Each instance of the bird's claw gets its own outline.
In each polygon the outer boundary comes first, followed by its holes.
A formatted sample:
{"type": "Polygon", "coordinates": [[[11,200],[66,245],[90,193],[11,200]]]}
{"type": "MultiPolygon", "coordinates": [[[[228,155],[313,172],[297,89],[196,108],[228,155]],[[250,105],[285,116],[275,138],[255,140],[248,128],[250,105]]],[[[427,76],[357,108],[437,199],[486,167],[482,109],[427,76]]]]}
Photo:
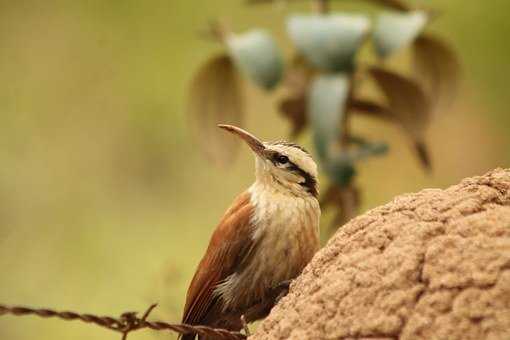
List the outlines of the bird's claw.
{"type": "Polygon", "coordinates": [[[272,289],[272,294],[275,298],[274,297],[274,302],[275,304],[279,302],[282,298],[288,294],[291,281],[292,280],[286,280],[281,282],[272,289]]]}
{"type": "Polygon", "coordinates": [[[275,287],[280,289],[284,289],[288,290],[292,281],[293,280],[286,280],[281,282],[275,287]]]}
{"type": "Polygon", "coordinates": [[[246,336],[247,337],[251,336],[251,333],[248,327],[244,313],[240,318],[241,319],[241,323],[246,336]]]}

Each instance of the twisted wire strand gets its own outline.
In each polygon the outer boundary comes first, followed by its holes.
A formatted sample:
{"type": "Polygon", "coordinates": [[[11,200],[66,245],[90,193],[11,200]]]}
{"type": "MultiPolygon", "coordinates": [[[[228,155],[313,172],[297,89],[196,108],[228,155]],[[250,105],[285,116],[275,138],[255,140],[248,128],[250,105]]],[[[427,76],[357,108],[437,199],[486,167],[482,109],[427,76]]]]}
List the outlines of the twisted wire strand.
{"type": "Polygon", "coordinates": [[[76,320],[97,325],[123,334],[122,339],[126,339],[128,334],[133,331],[146,328],[158,331],[166,330],[175,332],[181,334],[193,334],[216,337],[219,340],[242,340],[247,339],[245,335],[239,332],[235,332],[224,329],[213,328],[208,326],[181,324],[172,324],[160,321],[147,321],[146,319],[150,313],[156,306],[154,303],[144,314],[142,318],[137,317],[135,312],[130,312],[124,313],[118,318],[107,316],[100,316],[89,314],[83,314],[70,311],[57,311],[49,309],[39,308],[33,308],[21,306],[9,306],[0,304],[0,316],[7,315],[23,316],[26,315],[33,315],[44,318],[57,318],[69,321],[76,320]]]}

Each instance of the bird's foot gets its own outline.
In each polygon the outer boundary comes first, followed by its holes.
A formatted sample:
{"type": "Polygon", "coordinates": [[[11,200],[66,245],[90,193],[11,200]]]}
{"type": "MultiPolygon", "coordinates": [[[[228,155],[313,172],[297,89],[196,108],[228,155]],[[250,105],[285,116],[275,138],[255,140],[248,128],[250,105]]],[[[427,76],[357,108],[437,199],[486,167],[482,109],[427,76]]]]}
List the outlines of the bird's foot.
{"type": "Polygon", "coordinates": [[[249,331],[246,325],[246,320],[252,322],[263,318],[267,316],[275,304],[288,293],[289,287],[291,280],[287,280],[280,283],[269,289],[266,296],[262,300],[258,301],[245,311],[244,309],[244,313],[241,317],[241,324],[244,328],[245,332],[249,332],[249,331]]]}
{"type": "Polygon", "coordinates": [[[274,302],[275,304],[279,302],[282,298],[288,294],[289,290],[290,284],[293,280],[286,280],[279,283],[279,284],[272,288],[272,295],[275,297],[274,302]]]}
{"type": "Polygon", "coordinates": [[[287,280],[280,282],[276,287],[276,288],[288,290],[292,281],[293,280],[287,280]]]}
{"type": "Polygon", "coordinates": [[[249,329],[248,325],[246,321],[245,315],[244,314],[240,316],[241,322],[241,323],[243,327],[244,332],[246,336],[247,337],[251,336],[251,333],[249,329]]]}

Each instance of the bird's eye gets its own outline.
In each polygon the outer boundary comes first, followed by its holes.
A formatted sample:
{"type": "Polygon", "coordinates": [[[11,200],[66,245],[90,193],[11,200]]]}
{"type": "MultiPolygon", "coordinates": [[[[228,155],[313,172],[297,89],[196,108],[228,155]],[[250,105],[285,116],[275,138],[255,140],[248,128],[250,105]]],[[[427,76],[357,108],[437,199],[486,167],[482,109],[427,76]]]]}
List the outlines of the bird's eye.
{"type": "Polygon", "coordinates": [[[279,155],[277,158],[277,162],[281,164],[285,164],[289,162],[289,160],[287,156],[283,155],[279,155]]]}

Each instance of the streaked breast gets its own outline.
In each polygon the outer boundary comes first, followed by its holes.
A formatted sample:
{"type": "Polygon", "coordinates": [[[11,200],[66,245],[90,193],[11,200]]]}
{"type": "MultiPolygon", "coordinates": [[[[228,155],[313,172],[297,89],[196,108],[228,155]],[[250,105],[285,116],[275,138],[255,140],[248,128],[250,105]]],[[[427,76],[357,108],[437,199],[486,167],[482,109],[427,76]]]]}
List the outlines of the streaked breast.
{"type": "Polygon", "coordinates": [[[320,208],[318,201],[314,198],[298,198],[277,193],[251,191],[251,200],[254,207],[254,213],[252,220],[254,232],[252,236],[257,245],[256,250],[247,266],[241,271],[229,277],[222,286],[222,295],[227,308],[240,308],[251,305],[255,301],[262,299],[266,291],[282,282],[297,277],[319,248],[319,231],[320,208]]]}

